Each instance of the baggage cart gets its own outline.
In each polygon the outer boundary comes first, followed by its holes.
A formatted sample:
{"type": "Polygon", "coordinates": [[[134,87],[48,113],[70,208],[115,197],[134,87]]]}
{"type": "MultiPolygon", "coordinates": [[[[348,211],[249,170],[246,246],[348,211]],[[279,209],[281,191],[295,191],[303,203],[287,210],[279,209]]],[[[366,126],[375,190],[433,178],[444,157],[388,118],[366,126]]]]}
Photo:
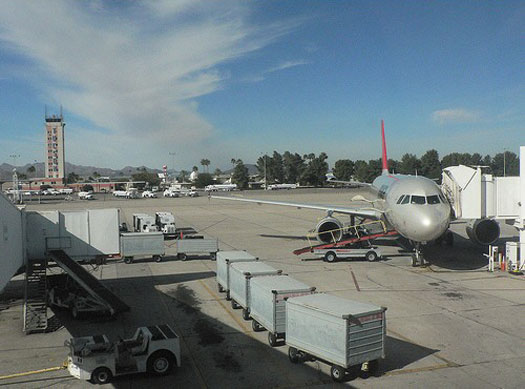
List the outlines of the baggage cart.
{"type": "Polygon", "coordinates": [[[164,236],[162,232],[136,232],[132,233],[120,233],[121,252],[121,256],[127,264],[132,263],[133,259],[137,256],[147,257],[151,256],[156,262],[161,262],[165,254],[164,236]]]}
{"type": "Polygon", "coordinates": [[[365,362],[367,370],[371,372],[377,370],[378,360],[385,358],[386,318],[385,314],[386,308],[364,303],[349,300],[326,294],[320,293],[306,296],[296,297],[288,299],[286,305],[286,342],[289,347],[289,359],[293,363],[311,360],[318,360],[331,365],[331,375],[334,380],[340,382],[344,380],[346,373],[357,375],[365,362]]]}
{"type": "Polygon", "coordinates": [[[230,299],[229,284],[230,265],[236,262],[249,262],[256,261],[259,259],[245,251],[221,251],[217,253],[217,274],[218,292],[226,292],[226,298],[229,302],[230,299]]]}
{"type": "Polygon", "coordinates": [[[280,275],[283,270],[278,270],[263,262],[256,261],[254,262],[243,262],[233,263],[230,267],[230,290],[231,304],[233,309],[242,308],[242,315],[245,320],[249,320],[250,304],[250,282],[253,277],[271,275],[280,275]]]}
{"type": "Polygon", "coordinates": [[[218,250],[218,239],[179,239],[176,244],[177,254],[177,258],[184,261],[188,258],[188,255],[192,255],[203,254],[207,255],[213,260],[215,261],[218,250]]]}
{"type": "Polygon", "coordinates": [[[286,275],[281,275],[277,276],[266,276],[254,277],[250,282],[250,316],[252,319],[252,327],[254,331],[259,331],[268,330],[268,338],[269,344],[273,347],[284,344],[286,336],[286,300],[293,297],[312,294],[315,290],[315,287],[311,287],[286,275]]]}

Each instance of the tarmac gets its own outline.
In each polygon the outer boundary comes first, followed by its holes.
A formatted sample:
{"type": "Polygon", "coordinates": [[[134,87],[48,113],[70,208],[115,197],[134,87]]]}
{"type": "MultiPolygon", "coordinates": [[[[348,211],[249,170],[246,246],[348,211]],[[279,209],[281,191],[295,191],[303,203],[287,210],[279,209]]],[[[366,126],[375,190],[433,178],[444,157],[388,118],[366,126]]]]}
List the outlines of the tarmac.
{"type": "MultiPolygon", "coordinates": [[[[217,289],[215,262],[205,257],[195,257],[184,261],[176,260],[175,240],[166,241],[168,256],[159,264],[146,257],[127,265],[122,260],[109,260],[105,266],[86,266],[132,308],[116,318],[93,317],[75,321],[66,311],[49,311],[50,327],[48,333],[26,335],[22,332],[23,294],[23,276],[15,277],[0,296],[0,377],[60,366],[69,353],[63,342],[71,337],[106,333],[111,340],[132,336],[137,326],[167,323],[182,337],[182,366],[169,376],[157,377],[140,374],[115,378],[107,387],[124,388],[323,388],[343,386],[360,388],[377,387],[401,388],[414,387],[437,388],[523,388],[525,348],[525,276],[516,276],[502,271],[487,272],[484,250],[467,240],[463,223],[451,225],[456,234],[454,247],[438,246],[426,248],[425,255],[431,266],[412,268],[410,254],[386,240],[379,245],[385,258],[375,262],[358,259],[326,263],[309,253],[295,257],[292,250],[308,245],[305,236],[325,214],[321,211],[217,200],[208,197],[128,200],[97,194],[94,201],[62,201],[42,198],[42,203],[30,202],[26,209],[37,210],[104,208],[119,208],[122,220],[130,226],[133,212],[172,211],[178,227],[193,227],[204,236],[219,238],[220,250],[246,250],[272,266],[323,292],[354,300],[387,307],[387,340],[386,359],[381,362],[379,377],[359,378],[340,384],[333,383],[327,365],[318,361],[292,365],[287,357],[288,346],[272,348],[268,344],[266,332],[253,332],[250,322],[242,319],[240,310],[234,310],[217,289]]],[[[226,195],[346,206],[359,189],[298,189],[270,192],[261,191],[235,192],[226,195]]],[[[0,386],[31,388],[85,388],[93,385],[69,376],[67,369],[0,379],[0,386]]],[[[502,241],[517,239],[517,231],[502,224],[502,241]]],[[[49,273],[59,273],[58,267],[51,267],[49,273]]]]}

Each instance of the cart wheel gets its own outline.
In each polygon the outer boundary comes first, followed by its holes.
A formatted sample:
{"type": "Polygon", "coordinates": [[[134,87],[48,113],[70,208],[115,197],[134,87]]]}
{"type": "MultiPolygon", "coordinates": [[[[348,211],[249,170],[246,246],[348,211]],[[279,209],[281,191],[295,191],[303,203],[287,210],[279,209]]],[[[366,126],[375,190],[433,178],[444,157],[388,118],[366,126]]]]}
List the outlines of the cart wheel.
{"type": "Polygon", "coordinates": [[[221,284],[218,283],[218,291],[221,293],[225,292],[224,291],[224,289],[221,284]]]}
{"type": "Polygon", "coordinates": [[[369,374],[375,376],[375,377],[379,376],[379,360],[377,359],[368,362],[368,370],[369,374]]]}
{"type": "Polygon", "coordinates": [[[185,261],[187,260],[187,255],[184,253],[180,253],[177,255],[180,260],[185,261]]]}
{"type": "Polygon", "coordinates": [[[277,338],[275,334],[270,332],[268,334],[268,341],[271,347],[276,347],[277,345],[277,338]]]}
{"type": "Polygon", "coordinates": [[[331,263],[336,261],[337,257],[335,253],[336,252],[330,251],[325,254],[325,259],[326,261],[331,263]]]}
{"type": "Polygon", "coordinates": [[[248,310],[247,309],[243,309],[242,312],[242,316],[244,320],[248,320],[250,319],[250,315],[248,310]]]}
{"type": "Polygon", "coordinates": [[[172,369],[174,365],[174,358],[172,354],[163,350],[161,350],[156,352],[148,358],[147,363],[147,371],[159,375],[165,375],[169,373],[172,369]]]}
{"type": "Polygon", "coordinates": [[[213,261],[217,260],[216,259],[216,253],[210,253],[210,259],[213,261]]]}
{"type": "Polygon", "coordinates": [[[104,367],[100,367],[96,369],[95,369],[91,377],[92,382],[99,385],[106,384],[110,382],[112,378],[112,374],[110,370],[108,368],[104,367]]]}
{"type": "Polygon", "coordinates": [[[154,261],[158,263],[158,262],[162,262],[162,256],[158,255],[154,255],[153,258],[154,261]]]}
{"type": "Polygon", "coordinates": [[[133,260],[133,257],[124,257],[124,262],[127,264],[131,264],[133,260]]]}
{"type": "Polygon", "coordinates": [[[339,382],[343,382],[345,375],[346,372],[344,368],[340,366],[336,365],[332,365],[331,370],[331,375],[334,381],[339,382]]]}
{"type": "Polygon", "coordinates": [[[260,332],[265,331],[265,328],[259,324],[256,320],[252,320],[252,329],[256,332],[260,332]]]}
{"type": "Polygon", "coordinates": [[[232,299],[231,298],[231,303],[232,309],[238,309],[241,307],[232,299]]]}
{"type": "Polygon", "coordinates": [[[231,300],[230,292],[228,290],[226,293],[226,300],[229,301],[231,300]]]}
{"type": "Polygon", "coordinates": [[[299,356],[298,351],[297,349],[293,347],[289,347],[288,354],[289,359],[292,363],[296,364],[299,363],[299,356]]]}
{"type": "Polygon", "coordinates": [[[368,251],[366,255],[366,259],[370,262],[376,261],[378,257],[376,252],[374,251],[368,251]]]}

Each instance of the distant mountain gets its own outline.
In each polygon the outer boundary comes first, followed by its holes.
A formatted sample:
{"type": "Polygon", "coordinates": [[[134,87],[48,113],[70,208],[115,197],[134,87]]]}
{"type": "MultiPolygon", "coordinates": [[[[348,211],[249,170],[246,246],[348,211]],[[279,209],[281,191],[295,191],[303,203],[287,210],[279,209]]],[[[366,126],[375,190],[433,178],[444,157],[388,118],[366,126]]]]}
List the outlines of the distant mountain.
{"type": "MultiPolygon", "coordinates": [[[[70,173],[74,173],[84,178],[93,177],[95,172],[104,177],[116,178],[121,177],[129,177],[140,170],[145,169],[149,172],[154,173],[161,173],[162,169],[155,169],[144,166],[135,167],[133,166],[126,166],[121,169],[115,169],[91,166],[76,165],[66,162],[66,175],[70,173]]],[[[16,167],[18,173],[26,174],[29,178],[44,177],[44,171],[45,167],[43,162],[38,162],[33,164],[24,164],[26,165],[16,167]],[[34,173],[28,173],[27,170],[30,166],[34,166],[37,171],[34,173]]],[[[0,164],[0,180],[5,181],[10,181],[12,178],[13,170],[14,166],[7,163],[0,164]]],[[[252,164],[244,164],[248,169],[249,175],[254,175],[258,173],[256,165],[252,164]]],[[[170,175],[175,174],[176,177],[179,173],[179,171],[167,171],[170,175]]],[[[231,174],[234,169],[230,169],[223,172],[225,174],[231,174]]],[[[186,172],[191,172],[191,169],[187,169],[186,172]]]]}
{"type": "MultiPolygon", "coordinates": [[[[158,173],[163,172],[159,169],[154,169],[143,166],[135,167],[131,166],[127,166],[119,170],[90,166],[77,165],[66,162],[66,174],[73,173],[85,178],[92,177],[95,172],[104,177],[116,178],[117,177],[128,177],[144,168],[149,172],[158,173]]],[[[44,177],[44,171],[45,167],[43,162],[38,162],[34,164],[28,164],[16,167],[18,173],[26,174],[29,178],[38,177],[44,177]],[[28,173],[27,169],[31,166],[35,166],[36,172],[34,173],[28,173]]],[[[0,165],[0,180],[11,180],[14,166],[10,164],[4,163],[0,165]]]]}

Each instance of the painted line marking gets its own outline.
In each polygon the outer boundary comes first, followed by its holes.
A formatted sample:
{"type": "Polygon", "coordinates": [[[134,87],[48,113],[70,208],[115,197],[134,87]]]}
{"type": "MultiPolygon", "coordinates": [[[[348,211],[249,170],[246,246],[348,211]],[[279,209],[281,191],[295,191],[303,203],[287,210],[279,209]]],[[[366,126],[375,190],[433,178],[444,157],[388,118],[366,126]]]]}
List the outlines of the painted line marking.
{"type": "Polygon", "coordinates": [[[357,291],[360,291],[360,288],[355,275],[353,271],[354,270],[350,270],[353,281],[357,291]]]}

